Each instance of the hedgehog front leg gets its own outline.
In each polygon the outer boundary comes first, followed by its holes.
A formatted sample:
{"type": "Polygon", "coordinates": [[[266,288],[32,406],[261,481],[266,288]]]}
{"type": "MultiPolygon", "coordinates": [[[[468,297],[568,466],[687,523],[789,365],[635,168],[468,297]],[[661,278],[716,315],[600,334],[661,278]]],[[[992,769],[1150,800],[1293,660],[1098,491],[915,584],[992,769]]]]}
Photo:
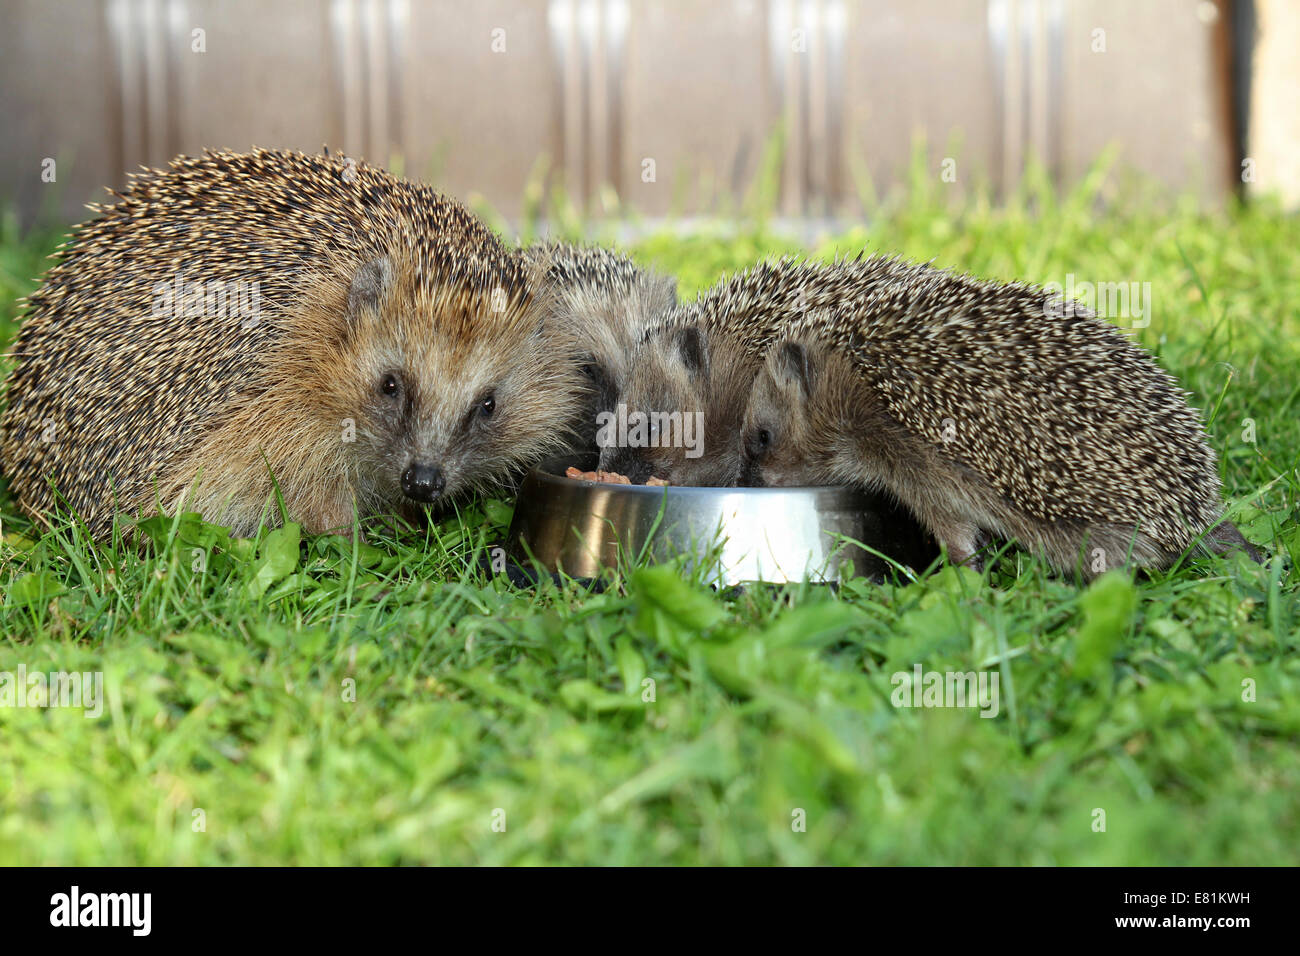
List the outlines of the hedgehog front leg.
{"type": "Polygon", "coordinates": [[[978,529],[971,526],[954,527],[937,531],[936,537],[947,550],[951,563],[964,565],[982,573],[985,568],[985,560],[978,541],[978,529]]]}
{"type": "Polygon", "coordinates": [[[855,476],[868,487],[883,488],[912,511],[918,521],[946,550],[952,564],[963,564],[981,572],[985,569],[980,550],[989,540],[980,521],[991,515],[990,495],[975,475],[967,473],[938,454],[935,449],[885,418],[867,431],[868,437],[857,446],[857,460],[842,472],[855,476]]]}
{"type": "Polygon", "coordinates": [[[985,566],[984,557],[980,550],[987,539],[976,524],[951,512],[932,507],[921,506],[916,512],[919,520],[946,550],[951,563],[964,565],[982,573],[985,566]]]}
{"type": "Polygon", "coordinates": [[[355,510],[353,497],[349,490],[345,493],[327,495],[313,501],[305,501],[299,507],[299,515],[304,531],[309,534],[335,534],[351,537],[355,510]]]}

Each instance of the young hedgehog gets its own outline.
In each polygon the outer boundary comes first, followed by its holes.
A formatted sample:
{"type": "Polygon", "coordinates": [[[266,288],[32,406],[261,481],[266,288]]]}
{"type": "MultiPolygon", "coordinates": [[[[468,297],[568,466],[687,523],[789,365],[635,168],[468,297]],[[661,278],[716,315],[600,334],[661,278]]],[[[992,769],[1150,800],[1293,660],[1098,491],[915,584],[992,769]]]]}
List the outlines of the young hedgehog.
{"type": "Polygon", "coordinates": [[[522,258],[458,204],[427,188],[344,158],[259,149],[251,153],[211,152],[137,175],[113,205],[92,207],[102,215],[77,228],[26,309],[2,422],[3,469],[24,510],[41,517],[63,500],[101,538],[111,530],[114,512],[195,510],[243,535],[277,519],[276,488],[289,515],[314,533],[347,528],[356,514],[420,517],[427,505],[500,478],[563,446],[564,428],[554,409],[578,409],[586,390],[577,362],[547,341],[522,258]]]}
{"type": "Polygon", "coordinates": [[[1022,284],[1002,285],[895,260],[874,258],[825,267],[815,280],[839,302],[795,316],[769,353],[754,387],[743,425],[747,483],[763,485],[852,484],[885,491],[910,509],[956,561],[979,564],[977,551],[990,535],[1041,554],[1060,572],[1079,570],[1085,579],[1128,561],[1148,568],[1166,568],[1194,543],[1216,554],[1242,548],[1258,561],[1259,555],[1224,517],[1216,461],[1188,397],[1147,353],[1115,328],[1074,305],[1022,284]]]}
{"type": "Polygon", "coordinates": [[[628,382],[632,353],[647,329],[660,320],[676,305],[676,280],[639,267],[627,256],[601,248],[556,243],[533,245],[523,252],[535,281],[544,321],[555,347],[578,358],[589,388],[578,415],[579,433],[572,451],[595,455],[597,451],[598,413],[613,411],[618,397],[628,382]]]}
{"type": "Polygon", "coordinates": [[[633,482],[641,483],[653,475],[668,479],[674,485],[730,486],[738,483],[744,463],[740,432],[750,392],[768,344],[799,310],[829,306],[835,291],[818,287],[815,267],[783,263],[764,263],[724,281],[699,296],[694,303],[676,307],[645,332],[630,362],[631,371],[618,396],[629,421],[640,415],[648,423],[644,437],[602,450],[600,468],[628,475],[633,482]],[[685,428],[675,436],[663,433],[678,422],[702,422],[698,441],[681,441],[685,428]]]}

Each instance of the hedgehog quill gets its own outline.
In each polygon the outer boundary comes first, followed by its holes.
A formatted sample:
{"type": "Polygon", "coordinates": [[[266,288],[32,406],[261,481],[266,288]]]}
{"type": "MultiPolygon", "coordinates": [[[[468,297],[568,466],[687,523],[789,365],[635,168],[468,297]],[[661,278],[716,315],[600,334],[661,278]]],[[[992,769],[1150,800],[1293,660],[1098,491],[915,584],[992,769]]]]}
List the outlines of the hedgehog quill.
{"type": "Polygon", "coordinates": [[[596,437],[603,416],[613,412],[619,395],[626,388],[631,375],[631,363],[637,344],[651,327],[656,327],[676,304],[676,282],[673,278],[639,267],[625,255],[599,247],[554,243],[533,245],[523,251],[535,279],[554,346],[578,358],[588,387],[586,400],[578,417],[579,431],[573,452],[595,454],[599,448],[596,437]]]}
{"type": "Polygon", "coordinates": [[[110,533],[116,513],[196,511],[242,535],[279,520],[277,489],[290,518],[316,533],[350,528],[355,514],[419,518],[430,505],[501,480],[563,446],[590,388],[568,350],[549,341],[524,259],[455,201],[351,159],[258,149],[250,153],[210,152],[136,175],[114,204],[92,207],[101,215],[77,228],[25,309],[2,421],[3,469],[24,510],[41,518],[61,504],[77,512],[97,538],[110,533]]]}
{"type": "Polygon", "coordinates": [[[849,484],[884,492],[906,506],[947,550],[951,560],[981,566],[980,548],[991,539],[1006,540],[1045,557],[1056,570],[1089,578],[1122,564],[1165,569],[1192,546],[1217,554],[1241,549],[1258,561],[1261,556],[1224,517],[1216,459],[1187,395],[1147,352],[1106,321],[1029,285],[992,283],[894,259],[872,258],[815,269],[785,265],[789,281],[841,291],[834,301],[791,317],[769,349],[748,402],[742,434],[744,483],[762,485],[849,484]]]}

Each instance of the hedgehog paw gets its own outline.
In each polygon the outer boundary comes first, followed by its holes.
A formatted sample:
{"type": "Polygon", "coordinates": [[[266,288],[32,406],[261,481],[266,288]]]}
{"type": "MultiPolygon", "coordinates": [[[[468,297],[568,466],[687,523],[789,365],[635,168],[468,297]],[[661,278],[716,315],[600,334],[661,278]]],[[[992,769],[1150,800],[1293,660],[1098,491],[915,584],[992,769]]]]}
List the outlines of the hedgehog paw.
{"type": "Polygon", "coordinates": [[[988,543],[988,538],[978,528],[965,526],[939,529],[935,536],[946,549],[951,563],[964,565],[982,573],[986,562],[980,548],[988,543]]]}

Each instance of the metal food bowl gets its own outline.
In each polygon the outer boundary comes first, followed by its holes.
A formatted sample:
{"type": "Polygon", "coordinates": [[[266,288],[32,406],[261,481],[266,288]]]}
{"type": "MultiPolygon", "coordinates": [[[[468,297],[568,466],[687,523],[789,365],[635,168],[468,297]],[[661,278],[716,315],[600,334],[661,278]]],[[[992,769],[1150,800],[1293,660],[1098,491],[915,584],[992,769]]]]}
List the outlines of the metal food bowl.
{"type": "Polygon", "coordinates": [[[563,473],[569,464],[585,471],[595,467],[593,459],[545,461],[524,479],[508,535],[507,554],[521,564],[537,563],[547,570],[587,579],[598,577],[602,570],[647,553],[656,561],[684,554],[708,564],[708,576],[714,584],[803,581],[832,582],[857,574],[880,578],[889,563],[853,543],[858,542],[906,564],[925,559],[918,526],[879,498],[846,487],[734,488],[623,485],[568,478],[563,473]]]}

